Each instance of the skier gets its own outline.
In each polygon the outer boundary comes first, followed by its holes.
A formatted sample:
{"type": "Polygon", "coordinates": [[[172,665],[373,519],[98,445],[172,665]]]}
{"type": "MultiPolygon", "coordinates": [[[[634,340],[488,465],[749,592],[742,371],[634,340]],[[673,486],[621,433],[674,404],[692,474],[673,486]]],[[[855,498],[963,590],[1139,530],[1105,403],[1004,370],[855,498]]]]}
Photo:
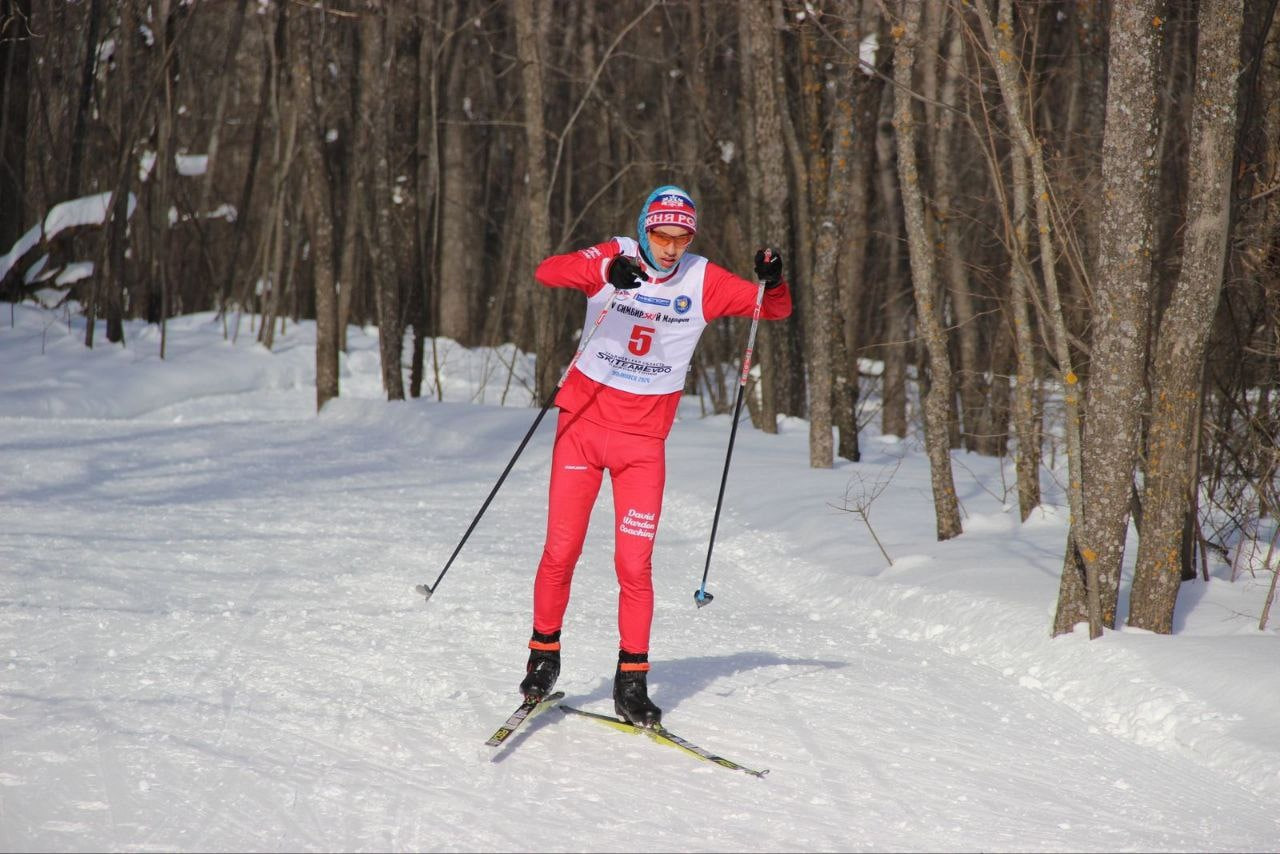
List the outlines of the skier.
{"type": "MultiPolygon", "coordinates": [[[[752,316],[759,287],[686,250],[697,232],[697,212],[691,196],[675,185],[655,188],[639,211],[636,239],[620,236],[572,253],[547,257],[534,274],[543,286],[576,288],[586,295],[588,323],[592,323],[612,296],[615,301],[554,399],[560,410],[552,458],[546,538],[533,589],[533,626],[527,670],[519,689],[528,702],[548,697],[560,672],[560,636],[574,572],[605,469],[611,474],[615,510],[615,569],[619,584],[618,619],[620,642],[613,691],[616,714],[635,725],[651,728],[661,722],[661,710],[648,698],[647,681],[649,644],[654,601],[651,558],[660,517],[665,476],[665,441],[674,420],[695,346],[708,322],[723,316],[752,316]]],[[[761,317],[780,320],[791,313],[791,297],[777,249],[765,248],[755,254],[755,274],[765,288],[761,317]]]]}

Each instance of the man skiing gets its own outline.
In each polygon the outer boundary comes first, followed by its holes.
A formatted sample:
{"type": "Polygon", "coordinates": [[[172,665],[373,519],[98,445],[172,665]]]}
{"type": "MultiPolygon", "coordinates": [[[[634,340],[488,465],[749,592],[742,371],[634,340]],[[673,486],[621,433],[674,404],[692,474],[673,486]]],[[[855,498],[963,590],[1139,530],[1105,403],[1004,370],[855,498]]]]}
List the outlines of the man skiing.
{"type": "MultiPolygon", "coordinates": [[[[665,441],[674,420],[695,346],[708,322],[723,316],[753,316],[760,288],[687,250],[698,229],[696,207],[688,192],[669,184],[653,190],[639,212],[636,239],[619,236],[585,249],[544,259],[534,275],[543,286],[575,288],[586,295],[588,324],[614,299],[554,400],[560,411],[552,459],[546,540],[534,585],[533,629],[526,675],[519,689],[528,702],[548,697],[560,672],[560,635],[574,571],[605,469],[610,472],[615,506],[615,569],[619,584],[618,619],[620,642],[613,692],[616,714],[635,725],[651,728],[661,722],[661,711],[647,695],[648,656],[654,601],[651,558],[661,512],[665,473],[665,441]]],[[[763,319],[783,319],[791,313],[791,298],[776,248],[757,251],[754,272],[765,288],[761,312],[763,319]]]]}

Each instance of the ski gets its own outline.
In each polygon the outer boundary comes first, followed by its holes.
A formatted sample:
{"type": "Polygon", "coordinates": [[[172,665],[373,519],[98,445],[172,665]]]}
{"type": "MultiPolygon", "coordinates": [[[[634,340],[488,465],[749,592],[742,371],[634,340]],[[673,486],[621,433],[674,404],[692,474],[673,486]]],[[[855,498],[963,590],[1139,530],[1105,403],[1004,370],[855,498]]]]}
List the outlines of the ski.
{"type": "Polygon", "coordinates": [[[728,769],[740,771],[762,779],[769,773],[768,769],[755,770],[715,754],[677,735],[660,724],[652,728],[641,727],[611,716],[588,711],[565,705],[558,706],[563,713],[576,715],[594,720],[624,732],[643,733],[656,742],[676,748],[698,759],[712,763],[728,769]]]}
{"type": "Polygon", "coordinates": [[[555,704],[564,697],[564,692],[556,692],[540,701],[527,701],[521,704],[506,721],[485,743],[487,746],[496,747],[500,746],[527,720],[555,704]]]}

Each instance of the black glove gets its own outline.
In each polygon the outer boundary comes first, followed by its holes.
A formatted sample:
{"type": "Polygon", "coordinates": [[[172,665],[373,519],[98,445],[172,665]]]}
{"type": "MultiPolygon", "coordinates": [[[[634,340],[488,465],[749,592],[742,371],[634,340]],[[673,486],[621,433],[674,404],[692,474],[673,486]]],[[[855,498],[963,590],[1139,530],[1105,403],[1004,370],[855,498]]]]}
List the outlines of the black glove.
{"type": "Polygon", "coordinates": [[[780,251],[775,248],[760,248],[755,255],[755,273],[758,280],[764,284],[766,290],[770,290],[782,283],[783,275],[783,260],[780,251]]]}
{"type": "Polygon", "coordinates": [[[624,255],[620,254],[611,261],[608,270],[608,281],[618,290],[628,290],[636,288],[642,285],[645,277],[641,268],[635,261],[624,255]]]}

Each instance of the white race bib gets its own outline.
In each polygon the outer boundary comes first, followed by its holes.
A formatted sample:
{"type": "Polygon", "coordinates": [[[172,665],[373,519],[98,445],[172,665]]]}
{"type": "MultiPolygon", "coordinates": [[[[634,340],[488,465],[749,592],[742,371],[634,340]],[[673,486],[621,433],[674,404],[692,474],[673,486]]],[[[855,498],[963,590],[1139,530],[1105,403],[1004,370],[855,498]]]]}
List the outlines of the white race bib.
{"type": "Polygon", "coordinates": [[[682,390],[694,350],[707,323],[702,312],[702,292],[707,259],[687,253],[669,276],[631,290],[617,290],[607,283],[588,303],[586,334],[610,297],[617,294],[612,307],[599,326],[578,361],[577,368],[589,377],[610,387],[638,394],[665,394],[682,390]]]}

